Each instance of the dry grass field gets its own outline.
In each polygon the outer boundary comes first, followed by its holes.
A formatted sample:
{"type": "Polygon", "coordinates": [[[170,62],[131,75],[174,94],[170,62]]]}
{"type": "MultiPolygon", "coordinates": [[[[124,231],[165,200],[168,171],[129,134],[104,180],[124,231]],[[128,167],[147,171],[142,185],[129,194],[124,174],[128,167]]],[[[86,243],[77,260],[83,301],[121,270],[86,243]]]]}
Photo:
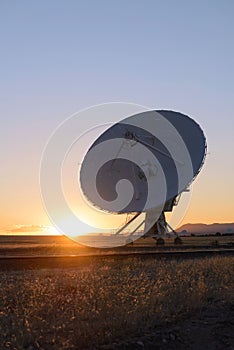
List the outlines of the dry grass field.
{"type": "MultiPolygon", "coordinates": [[[[167,338],[162,338],[163,331],[168,328],[169,324],[178,325],[186,318],[192,319],[196,315],[202,315],[203,310],[231,310],[234,300],[233,292],[234,288],[234,257],[216,257],[209,258],[180,260],[154,259],[128,258],[118,261],[114,257],[98,261],[88,259],[86,263],[75,269],[42,269],[15,271],[0,271],[0,349],[42,349],[68,350],[89,348],[118,349],[165,349],[176,348],[187,349],[179,335],[179,329],[169,336],[174,345],[169,344],[167,338]],[[145,341],[145,335],[156,334],[161,337],[158,347],[150,341],[145,341]]],[[[215,347],[213,349],[233,349],[230,339],[226,342],[227,346],[215,347]]],[[[228,326],[228,331],[232,333],[233,323],[228,326]]]]}

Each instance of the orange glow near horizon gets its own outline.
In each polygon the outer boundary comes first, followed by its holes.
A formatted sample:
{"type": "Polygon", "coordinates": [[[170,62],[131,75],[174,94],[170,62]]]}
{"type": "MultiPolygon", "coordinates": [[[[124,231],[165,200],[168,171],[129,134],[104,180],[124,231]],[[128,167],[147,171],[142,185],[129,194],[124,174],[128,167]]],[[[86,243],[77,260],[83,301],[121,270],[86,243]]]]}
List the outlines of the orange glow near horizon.
{"type": "MultiPolygon", "coordinates": [[[[27,181],[22,182],[24,163],[24,159],[20,160],[16,159],[16,164],[19,170],[19,176],[15,178],[13,168],[3,180],[1,191],[1,197],[2,203],[0,227],[0,234],[22,234],[18,231],[23,231],[23,226],[27,227],[25,234],[54,234],[58,233],[55,228],[47,228],[53,226],[46,214],[45,210],[43,206],[39,190],[38,177],[38,162],[34,161],[35,168],[34,173],[28,171],[28,177],[27,181]],[[35,232],[29,232],[28,226],[35,227],[35,232]],[[22,230],[15,228],[16,225],[22,225],[22,230]],[[46,230],[40,230],[40,226],[44,226],[46,230]]],[[[234,196],[234,191],[233,180],[231,172],[225,173],[225,178],[223,178],[222,166],[217,168],[216,160],[212,157],[208,157],[204,167],[193,185],[191,200],[190,204],[179,226],[188,223],[203,223],[207,224],[218,223],[230,223],[234,222],[233,200],[234,196]],[[221,182],[217,182],[219,178],[221,182]]],[[[103,215],[99,219],[97,213],[87,210],[78,203],[77,199],[74,195],[70,198],[73,205],[83,220],[89,223],[95,222],[106,228],[110,227],[115,228],[119,227],[126,218],[119,216],[114,218],[109,215],[103,215]]]]}
{"type": "MultiPolygon", "coordinates": [[[[225,192],[220,196],[218,201],[216,193],[213,190],[212,185],[208,183],[205,177],[201,176],[194,186],[190,204],[183,218],[178,224],[177,228],[188,223],[203,223],[207,224],[218,223],[230,223],[234,222],[233,207],[231,196],[227,198],[225,192]]],[[[35,204],[29,208],[27,201],[24,208],[18,201],[11,203],[11,209],[8,201],[8,211],[5,216],[5,220],[1,222],[0,230],[0,234],[33,235],[60,235],[59,231],[55,228],[46,215],[40,201],[40,196],[34,202],[35,204]],[[19,210],[16,209],[19,205],[19,210]]],[[[115,216],[107,215],[99,216],[95,213],[91,214],[91,210],[86,212],[82,209],[80,217],[89,224],[96,224],[101,227],[114,229],[120,227],[126,219],[126,215],[115,216]]],[[[80,232],[84,234],[89,232],[80,232]]]]}

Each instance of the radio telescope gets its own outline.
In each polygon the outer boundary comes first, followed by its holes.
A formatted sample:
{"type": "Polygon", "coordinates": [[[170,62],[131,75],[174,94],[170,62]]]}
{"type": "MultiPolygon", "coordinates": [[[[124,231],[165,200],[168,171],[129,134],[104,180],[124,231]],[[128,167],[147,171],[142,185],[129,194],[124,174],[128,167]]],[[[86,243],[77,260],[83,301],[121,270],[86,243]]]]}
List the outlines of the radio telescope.
{"type": "Polygon", "coordinates": [[[149,236],[156,239],[161,236],[167,234],[171,231],[177,234],[166,221],[165,213],[172,211],[182,193],[186,191],[200,171],[205,160],[207,146],[204,134],[200,126],[191,118],[181,113],[167,110],[152,110],[143,112],[126,118],[115,124],[100,135],[90,147],[83,160],[80,172],[80,182],[83,193],[90,204],[103,211],[116,214],[127,214],[128,218],[125,224],[114,233],[120,236],[134,221],[138,224],[130,231],[130,237],[141,229],[145,238],[149,236]],[[142,218],[139,223],[139,216],[142,218]]]}

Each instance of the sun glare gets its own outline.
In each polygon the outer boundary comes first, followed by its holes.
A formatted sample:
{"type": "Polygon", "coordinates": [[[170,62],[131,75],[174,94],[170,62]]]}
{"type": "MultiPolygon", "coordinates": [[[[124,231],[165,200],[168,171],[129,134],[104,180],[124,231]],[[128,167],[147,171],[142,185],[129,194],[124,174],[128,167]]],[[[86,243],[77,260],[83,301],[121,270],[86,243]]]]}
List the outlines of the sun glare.
{"type": "Polygon", "coordinates": [[[47,230],[49,234],[54,235],[61,235],[61,233],[53,226],[49,226],[47,230]]]}

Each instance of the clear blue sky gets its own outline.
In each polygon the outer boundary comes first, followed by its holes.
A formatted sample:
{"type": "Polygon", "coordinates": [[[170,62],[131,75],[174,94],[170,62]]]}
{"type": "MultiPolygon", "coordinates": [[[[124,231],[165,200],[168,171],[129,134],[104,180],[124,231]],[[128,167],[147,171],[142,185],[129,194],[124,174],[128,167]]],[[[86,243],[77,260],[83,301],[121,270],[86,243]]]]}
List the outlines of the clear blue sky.
{"type": "Polygon", "coordinates": [[[39,164],[42,150],[47,139],[56,126],[70,115],[80,109],[99,103],[113,101],[133,102],[157,109],[161,108],[178,110],[195,118],[202,126],[208,138],[208,149],[210,153],[205,168],[195,186],[189,221],[234,221],[233,205],[234,191],[233,181],[234,175],[234,119],[233,112],[234,90],[234,1],[76,1],[72,0],[10,1],[2,1],[0,3],[0,41],[1,45],[0,114],[1,121],[0,138],[1,142],[0,157],[1,164],[0,175],[1,184],[0,193],[1,226],[19,223],[46,223],[47,220],[41,204],[38,181],[39,164]],[[198,211],[199,202],[208,207],[209,215],[198,211]]]}

